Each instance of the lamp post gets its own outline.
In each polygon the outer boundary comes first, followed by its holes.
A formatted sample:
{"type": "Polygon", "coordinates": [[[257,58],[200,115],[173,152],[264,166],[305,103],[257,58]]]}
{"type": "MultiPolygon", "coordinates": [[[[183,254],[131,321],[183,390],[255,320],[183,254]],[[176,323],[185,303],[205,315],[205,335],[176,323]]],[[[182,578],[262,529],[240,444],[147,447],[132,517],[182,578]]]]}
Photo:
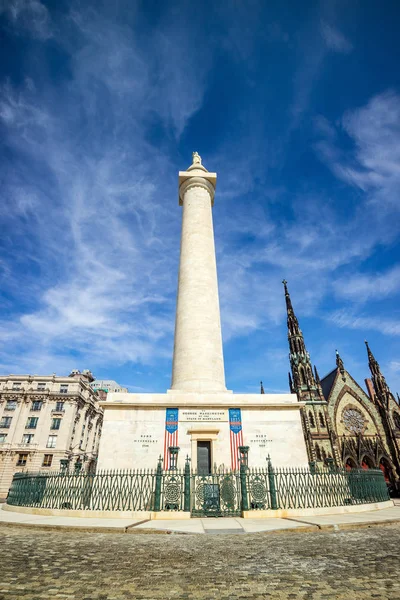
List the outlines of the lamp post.
{"type": "Polygon", "coordinates": [[[239,455],[240,465],[246,468],[248,467],[248,458],[249,446],[239,446],[239,455]]]}
{"type": "Polygon", "coordinates": [[[247,489],[247,476],[248,460],[248,456],[249,446],[239,446],[240,477],[241,491],[241,507],[243,512],[249,510],[249,505],[247,489]]]}
{"type": "Polygon", "coordinates": [[[60,468],[62,472],[67,472],[69,467],[69,460],[67,459],[61,459],[60,462],[60,468]]]}
{"type": "Polygon", "coordinates": [[[180,447],[176,447],[173,446],[169,447],[170,459],[170,465],[169,469],[172,470],[176,470],[177,468],[178,452],[179,454],[180,447]]]}

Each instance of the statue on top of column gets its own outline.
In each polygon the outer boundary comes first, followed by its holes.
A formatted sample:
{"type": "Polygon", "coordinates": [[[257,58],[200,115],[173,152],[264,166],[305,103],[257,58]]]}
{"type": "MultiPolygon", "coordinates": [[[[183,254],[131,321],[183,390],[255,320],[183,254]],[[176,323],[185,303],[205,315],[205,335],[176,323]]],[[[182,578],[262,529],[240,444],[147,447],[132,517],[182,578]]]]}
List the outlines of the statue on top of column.
{"type": "Polygon", "coordinates": [[[197,151],[196,151],[192,153],[192,164],[202,164],[202,160],[200,155],[199,155],[197,151]]]}

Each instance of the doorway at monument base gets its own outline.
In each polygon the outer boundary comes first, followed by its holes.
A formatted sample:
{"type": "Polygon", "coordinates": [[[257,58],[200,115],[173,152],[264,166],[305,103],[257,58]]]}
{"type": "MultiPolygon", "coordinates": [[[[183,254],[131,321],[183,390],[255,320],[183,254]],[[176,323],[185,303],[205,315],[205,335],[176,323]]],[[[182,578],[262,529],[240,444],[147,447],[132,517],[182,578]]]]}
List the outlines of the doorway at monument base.
{"type": "Polygon", "coordinates": [[[308,467],[308,461],[301,421],[300,410],[303,405],[294,394],[275,394],[185,393],[171,391],[166,394],[141,394],[115,393],[109,394],[107,401],[101,404],[104,410],[104,419],[97,466],[98,470],[109,469],[124,469],[155,468],[160,455],[163,460],[163,468],[167,470],[175,467],[183,468],[186,457],[190,457],[192,470],[204,473],[220,469],[239,470],[240,462],[244,462],[250,467],[266,467],[268,454],[275,467],[308,467]]]}

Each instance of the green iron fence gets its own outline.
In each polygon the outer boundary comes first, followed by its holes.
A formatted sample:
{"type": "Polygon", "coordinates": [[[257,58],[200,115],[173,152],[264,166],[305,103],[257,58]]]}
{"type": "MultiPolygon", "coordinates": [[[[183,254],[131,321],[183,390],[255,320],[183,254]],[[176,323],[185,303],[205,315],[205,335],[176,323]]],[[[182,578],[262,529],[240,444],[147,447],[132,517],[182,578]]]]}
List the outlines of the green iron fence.
{"type": "Polygon", "coordinates": [[[383,474],[380,469],[372,470],[354,469],[350,471],[344,469],[328,468],[312,470],[297,468],[280,468],[274,469],[269,461],[268,469],[247,469],[247,476],[248,505],[250,510],[318,508],[363,504],[386,501],[390,499],[386,483],[383,474]]]}
{"type": "Polygon", "coordinates": [[[11,505],[55,509],[118,511],[137,511],[154,510],[156,472],[152,470],[141,470],[111,471],[100,471],[95,474],[62,472],[48,473],[19,473],[15,474],[8,494],[7,503],[11,505]]]}
{"type": "Polygon", "coordinates": [[[240,516],[242,511],[242,494],[240,476],[239,472],[221,470],[208,474],[201,474],[195,473],[192,475],[191,498],[191,511],[194,516],[240,516]]]}
{"type": "Polygon", "coordinates": [[[240,471],[219,471],[206,475],[191,473],[188,460],[183,470],[163,471],[160,460],[156,470],[101,471],[94,474],[81,472],[75,473],[66,471],[49,473],[15,473],[7,500],[8,505],[56,509],[119,511],[189,511],[195,516],[234,516],[248,510],[318,508],[382,502],[390,499],[383,474],[380,470],[313,469],[273,468],[269,460],[267,468],[248,468],[242,465],[240,471]]]}

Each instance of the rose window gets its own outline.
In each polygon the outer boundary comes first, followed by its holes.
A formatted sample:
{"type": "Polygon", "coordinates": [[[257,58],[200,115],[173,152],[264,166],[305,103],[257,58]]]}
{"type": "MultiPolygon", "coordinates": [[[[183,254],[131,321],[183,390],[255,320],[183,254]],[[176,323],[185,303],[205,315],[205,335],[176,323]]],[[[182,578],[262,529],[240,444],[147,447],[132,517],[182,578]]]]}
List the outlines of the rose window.
{"type": "Polygon", "coordinates": [[[343,420],[346,428],[353,433],[357,434],[362,432],[364,428],[365,424],[365,418],[359,410],[353,408],[349,408],[344,410],[343,415],[343,420]]]}

